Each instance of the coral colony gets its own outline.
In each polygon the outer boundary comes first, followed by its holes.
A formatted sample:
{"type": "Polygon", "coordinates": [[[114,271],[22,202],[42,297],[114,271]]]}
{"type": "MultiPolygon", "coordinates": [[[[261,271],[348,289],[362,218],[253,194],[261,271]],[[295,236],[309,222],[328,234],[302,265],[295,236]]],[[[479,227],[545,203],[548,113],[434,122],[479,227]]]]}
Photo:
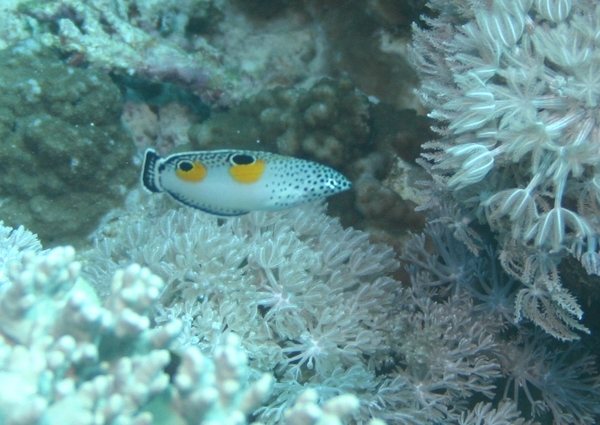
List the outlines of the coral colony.
{"type": "Polygon", "coordinates": [[[504,269],[522,282],[516,301],[516,317],[529,319],[560,339],[573,339],[578,335],[571,330],[587,330],[579,321],[584,314],[575,298],[561,284],[557,267],[565,256],[570,255],[579,260],[589,274],[600,273],[600,258],[598,254],[598,167],[600,76],[600,57],[597,52],[596,32],[600,27],[600,9],[596,2],[546,1],[497,1],[488,9],[460,12],[458,8],[431,21],[432,31],[416,30],[414,51],[417,65],[423,77],[422,98],[433,109],[432,116],[443,122],[442,139],[428,144],[434,176],[452,191],[453,195],[470,214],[486,222],[497,235],[501,246],[500,258],[504,269]],[[456,19],[469,19],[469,23],[453,27],[446,23],[456,19]]]}
{"type": "MultiPolygon", "coordinates": [[[[427,3],[384,0],[323,3],[319,2],[79,0],[38,1],[12,0],[0,4],[0,274],[0,424],[15,425],[91,425],[336,424],[587,425],[600,421],[600,376],[597,369],[596,277],[600,272],[600,150],[600,4],[594,0],[431,0],[427,3]],[[353,190],[329,198],[329,208],[321,198],[275,212],[244,208],[244,196],[234,196],[240,216],[222,218],[143,192],[138,179],[145,149],[178,164],[183,152],[218,149],[267,151],[326,165],[352,181],[353,190]],[[410,90],[415,88],[423,106],[411,105],[410,90]],[[408,44],[412,70],[404,56],[408,44]],[[413,165],[423,143],[419,167],[413,165]]],[[[243,154],[230,164],[247,170],[255,154],[243,154]]],[[[181,174],[203,164],[186,154],[181,174]]],[[[236,181],[236,194],[243,194],[248,175],[236,181]]],[[[283,164],[277,178],[294,178],[283,164]]],[[[151,184],[161,185],[159,165],[151,184]]]]}

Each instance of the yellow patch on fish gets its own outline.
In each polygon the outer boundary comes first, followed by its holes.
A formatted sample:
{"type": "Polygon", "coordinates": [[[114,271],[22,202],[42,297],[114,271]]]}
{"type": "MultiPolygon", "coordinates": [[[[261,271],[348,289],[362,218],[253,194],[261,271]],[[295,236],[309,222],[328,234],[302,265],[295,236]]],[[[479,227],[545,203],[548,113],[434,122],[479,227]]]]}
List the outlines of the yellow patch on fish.
{"type": "Polygon", "coordinates": [[[202,163],[195,161],[182,160],[177,164],[176,171],[177,176],[183,180],[190,182],[198,182],[204,179],[206,176],[207,171],[205,167],[202,163]]]}
{"type": "Polygon", "coordinates": [[[233,165],[229,171],[232,176],[237,182],[244,183],[253,183],[259,180],[263,174],[266,166],[264,160],[258,160],[253,163],[247,164],[233,165]]]}
{"type": "Polygon", "coordinates": [[[287,208],[347,190],[351,187],[351,183],[342,175],[329,167],[310,161],[267,152],[239,150],[224,150],[178,153],[162,158],[153,149],[148,149],[145,154],[142,175],[142,184],[148,191],[156,193],[165,192],[175,199],[184,204],[215,215],[228,216],[240,215],[256,210],[278,210],[287,208]]]}

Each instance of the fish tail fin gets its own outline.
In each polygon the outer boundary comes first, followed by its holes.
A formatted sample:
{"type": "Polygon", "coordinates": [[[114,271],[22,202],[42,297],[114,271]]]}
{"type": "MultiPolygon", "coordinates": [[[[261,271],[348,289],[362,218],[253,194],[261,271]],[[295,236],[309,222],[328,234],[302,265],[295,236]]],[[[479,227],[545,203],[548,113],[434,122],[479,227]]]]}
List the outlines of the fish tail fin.
{"type": "Polygon", "coordinates": [[[158,181],[157,177],[157,167],[156,165],[157,161],[161,159],[154,149],[147,149],[144,156],[144,159],[141,179],[143,187],[150,192],[156,193],[163,192],[163,190],[158,181]]]}

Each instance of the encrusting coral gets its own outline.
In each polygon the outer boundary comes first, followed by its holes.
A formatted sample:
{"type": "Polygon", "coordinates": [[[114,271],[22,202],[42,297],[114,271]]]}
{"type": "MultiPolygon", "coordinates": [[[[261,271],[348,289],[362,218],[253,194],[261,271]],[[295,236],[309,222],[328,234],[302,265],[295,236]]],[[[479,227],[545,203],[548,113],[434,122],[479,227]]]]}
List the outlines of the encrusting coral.
{"type": "Polygon", "coordinates": [[[370,105],[366,96],[356,91],[353,84],[347,79],[338,80],[322,79],[308,90],[278,87],[272,90],[265,90],[244,100],[230,112],[213,115],[209,120],[191,127],[189,133],[193,147],[206,149],[216,146],[223,146],[227,143],[234,147],[273,150],[285,155],[306,157],[334,166],[345,164],[365,150],[370,130],[370,105]]]}
{"type": "Polygon", "coordinates": [[[128,187],[135,181],[136,171],[132,164],[134,148],[123,132],[120,120],[122,98],[119,89],[104,72],[92,69],[83,70],[66,66],[53,52],[30,41],[0,52],[0,85],[1,95],[0,118],[0,171],[3,177],[0,181],[1,213],[3,221],[12,226],[23,225],[37,233],[47,246],[68,242],[75,244],[85,237],[97,226],[101,216],[121,202],[128,187]]]}
{"type": "Polygon", "coordinates": [[[56,22],[58,26],[57,34],[47,30],[40,30],[42,42],[50,46],[60,48],[67,52],[79,55],[79,60],[85,60],[99,67],[130,75],[136,74],[152,79],[170,80],[180,82],[209,102],[230,102],[230,96],[237,96],[241,80],[222,66],[222,54],[200,37],[194,43],[193,54],[174,41],[168,39],[173,34],[183,38],[189,19],[202,19],[210,7],[210,1],[180,2],[175,8],[160,2],[151,2],[62,0],[53,2],[27,2],[21,6],[20,10],[42,22],[56,22]]]}
{"type": "Polygon", "coordinates": [[[204,102],[215,107],[231,106],[262,88],[278,85],[289,85],[300,80],[312,78],[311,72],[321,73],[322,63],[318,55],[323,49],[316,25],[307,24],[307,13],[292,7],[284,7],[283,17],[256,25],[250,13],[240,13],[244,8],[234,2],[216,0],[187,0],[175,2],[150,0],[62,0],[43,2],[25,0],[18,7],[20,19],[28,24],[34,38],[71,56],[71,61],[79,63],[83,62],[123,75],[133,75],[155,82],[172,82],[201,97],[204,102]]]}
{"type": "Polygon", "coordinates": [[[600,274],[600,256],[598,252],[600,199],[599,195],[600,157],[598,150],[600,127],[600,59],[597,36],[600,26],[600,5],[594,0],[532,0],[476,2],[457,0],[450,3],[436,0],[429,3],[440,15],[427,21],[428,29],[415,28],[414,61],[422,79],[421,98],[432,110],[430,116],[440,121],[441,140],[424,145],[431,150],[425,155],[432,173],[468,211],[468,220],[482,219],[497,233],[502,249],[500,255],[504,269],[524,283],[516,298],[518,318],[528,318],[557,338],[568,340],[578,338],[575,330],[588,331],[579,321],[583,315],[581,307],[560,280],[557,266],[567,254],[577,258],[589,274],[600,274]]]}

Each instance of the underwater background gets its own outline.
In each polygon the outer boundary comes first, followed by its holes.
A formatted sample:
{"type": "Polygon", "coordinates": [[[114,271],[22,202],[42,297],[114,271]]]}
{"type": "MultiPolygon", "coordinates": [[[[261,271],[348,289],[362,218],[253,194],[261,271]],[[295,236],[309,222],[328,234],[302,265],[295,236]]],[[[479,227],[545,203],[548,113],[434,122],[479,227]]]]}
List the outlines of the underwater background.
{"type": "Polygon", "coordinates": [[[600,215],[600,4],[593,0],[4,0],[0,6],[0,425],[277,424],[595,424],[600,417],[599,333],[600,215]],[[217,217],[144,191],[139,177],[146,148],[165,156],[179,152],[225,149],[261,150],[312,161],[333,168],[353,182],[350,191],[281,211],[256,211],[236,217],[217,217]]]}

